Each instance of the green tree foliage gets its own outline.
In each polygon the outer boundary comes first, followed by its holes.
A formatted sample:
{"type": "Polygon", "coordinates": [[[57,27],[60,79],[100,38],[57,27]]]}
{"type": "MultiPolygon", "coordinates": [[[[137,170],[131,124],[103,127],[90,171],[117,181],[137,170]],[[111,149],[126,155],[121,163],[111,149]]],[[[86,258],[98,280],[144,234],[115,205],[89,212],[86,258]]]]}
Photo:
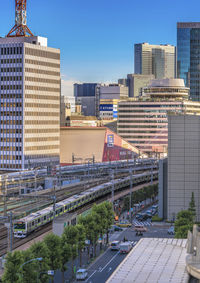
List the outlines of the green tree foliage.
{"type": "Polygon", "coordinates": [[[66,282],[65,281],[64,276],[64,272],[67,270],[66,263],[70,260],[71,256],[71,248],[69,244],[67,243],[66,242],[65,235],[64,238],[62,234],[61,241],[61,255],[60,264],[61,264],[60,268],[62,273],[62,283],[66,282]]]}
{"type": "Polygon", "coordinates": [[[112,206],[113,205],[109,202],[104,202],[104,204],[106,212],[106,225],[105,225],[106,227],[105,228],[107,237],[106,238],[106,242],[108,245],[109,239],[109,230],[114,221],[114,214],[112,206]]]}
{"type": "Polygon", "coordinates": [[[38,272],[37,267],[38,269],[38,263],[39,262],[35,261],[30,262],[31,259],[35,259],[34,258],[30,250],[31,249],[26,249],[28,250],[22,251],[23,262],[26,263],[22,266],[21,267],[19,271],[21,275],[22,274],[21,278],[23,278],[22,282],[25,283],[33,283],[37,282],[38,272]]]}
{"type": "Polygon", "coordinates": [[[191,200],[189,204],[189,209],[188,210],[192,213],[194,221],[196,218],[196,210],[195,205],[194,192],[192,192],[191,200]]]}
{"type": "MultiPolygon", "coordinates": [[[[92,208],[92,214],[94,214],[95,220],[96,223],[99,228],[99,231],[101,239],[103,240],[103,235],[104,235],[106,231],[107,215],[107,210],[105,204],[106,203],[101,203],[100,205],[96,205],[96,203],[92,208]]],[[[102,242],[101,240],[100,249],[102,249],[102,242]]]]}
{"type": "Polygon", "coordinates": [[[48,250],[49,265],[50,269],[55,271],[60,268],[61,250],[61,238],[58,236],[52,233],[51,233],[46,236],[45,236],[44,240],[44,244],[45,244],[48,250]]]}
{"type": "Polygon", "coordinates": [[[69,245],[70,247],[70,252],[72,264],[71,266],[72,270],[72,275],[74,274],[73,269],[74,271],[74,261],[77,256],[77,252],[78,236],[78,230],[76,226],[69,226],[65,227],[62,237],[65,243],[69,245]]]}
{"type": "Polygon", "coordinates": [[[19,269],[20,267],[23,263],[23,259],[22,252],[20,251],[15,251],[12,253],[8,253],[6,257],[5,270],[2,279],[3,283],[11,283],[15,282],[16,283],[20,282],[20,278],[19,269]]]}
{"type": "Polygon", "coordinates": [[[50,268],[49,266],[48,249],[44,243],[45,242],[36,242],[35,244],[34,242],[30,248],[30,251],[32,255],[33,258],[42,258],[42,261],[40,262],[35,262],[37,268],[38,276],[38,282],[44,283],[49,281],[48,280],[49,276],[48,278],[47,272],[50,268]]]}
{"type": "Polygon", "coordinates": [[[183,210],[178,213],[177,216],[175,223],[175,238],[187,238],[187,236],[188,230],[192,231],[193,224],[193,216],[192,212],[191,212],[187,210],[183,210]]]}
{"type": "Polygon", "coordinates": [[[80,268],[82,265],[82,251],[85,246],[86,234],[84,226],[80,224],[79,224],[76,226],[78,230],[77,244],[79,253],[80,261],[80,268]]]}

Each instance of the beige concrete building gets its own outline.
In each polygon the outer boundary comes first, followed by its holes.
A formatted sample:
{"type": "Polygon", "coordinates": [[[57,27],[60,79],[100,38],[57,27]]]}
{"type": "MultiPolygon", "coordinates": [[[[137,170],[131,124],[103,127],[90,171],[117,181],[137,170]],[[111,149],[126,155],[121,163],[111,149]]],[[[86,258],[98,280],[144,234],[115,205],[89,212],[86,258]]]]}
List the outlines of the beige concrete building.
{"type": "Polygon", "coordinates": [[[161,80],[153,80],[149,86],[143,89],[143,95],[139,100],[121,101],[118,105],[118,134],[141,150],[152,155],[167,156],[168,140],[168,128],[167,113],[170,111],[181,113],[195,114],[200,115],[200,103],[188,100],[189,89],[185,87],[182,79],[163,79],[161,80]]]}
{"type": "Polygon", "coordinates": [[[60,110],[60,50],[53,48],[47,47],[47,38],[33,36],[33,37],[0,38],[0,52],[1,86],[0,90],[1,100],[1,136],[0,147],[1,153],[0,168],[8,170],[24,169],[41,166],[45,166],[50,163],[55,164],[59,163],[60,110]]]}
{"type": "Polygon", "coordinates": [[[147,87],[154,78],[155,80],[155,76],[154,75],[150,75],[134,74],[128,74],[127,77],[127,84],[129,88],[129,97],[138,97],[142,95],[142,90],[146,85],[147,87]]]}
{"type": "Polygon", "coordinates": [[[135,44],[134,53],[135,74],[152,75],[154,75],[156,79],[169,78],[175,78],[176,76],[176,50],[175,46],[169,45],[168,44],[164,45],[152,45],[148,43],[138,43],[140,44],[135,44]]]}
{"type": "Polygon", "coordinates": [[[200,151],[200,117],[195,115],[180,115],[170,114],[168,118],[168,124],[169,122],[168,131],[168,200],[168,210],[167,212],[169,220],[175,218],[178,212],[182,210],[188,209],[192,194],[193,191],[194,193],[196,209],[197,221],[200,221],[200,151]]]}

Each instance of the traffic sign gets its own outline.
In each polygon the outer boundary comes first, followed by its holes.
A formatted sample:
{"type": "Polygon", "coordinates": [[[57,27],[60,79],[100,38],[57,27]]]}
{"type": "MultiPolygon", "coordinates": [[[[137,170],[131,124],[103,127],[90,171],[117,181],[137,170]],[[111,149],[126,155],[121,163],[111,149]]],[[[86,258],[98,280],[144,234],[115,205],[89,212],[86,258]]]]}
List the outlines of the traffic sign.
{"type": "Polygon", "coordinates": [[[54,270],[48,270],[48,275],[49,275],[53,276],[54,274],[54,270]]]}

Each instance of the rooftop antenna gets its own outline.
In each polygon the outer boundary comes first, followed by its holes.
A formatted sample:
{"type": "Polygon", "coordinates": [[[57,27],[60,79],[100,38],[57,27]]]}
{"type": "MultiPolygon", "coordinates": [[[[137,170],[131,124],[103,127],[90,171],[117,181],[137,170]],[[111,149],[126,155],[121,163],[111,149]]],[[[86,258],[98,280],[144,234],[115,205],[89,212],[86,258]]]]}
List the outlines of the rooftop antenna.
{"type": "Polygon", "coordinates": [[[33,35],[29,28],[27,27],[26,22],[27,24],[26,14],[26,10],[27,0],[15,0],[15,24],[14,26],[7,35],[7,37],[26,37],[33,36],[33,35]]]}

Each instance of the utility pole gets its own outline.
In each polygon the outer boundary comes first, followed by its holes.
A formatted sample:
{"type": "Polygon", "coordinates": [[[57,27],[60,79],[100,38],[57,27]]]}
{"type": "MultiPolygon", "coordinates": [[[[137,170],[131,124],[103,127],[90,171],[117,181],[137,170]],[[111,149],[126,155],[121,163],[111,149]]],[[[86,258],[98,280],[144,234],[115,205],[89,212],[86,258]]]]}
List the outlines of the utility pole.
{"type": "Polygon", "coordinates": [[[4,199],[3,197],[4,201],[4,216],[7,216],[7,177],[9,176],[5,175],[3,180],[4,188],[4,199]]]}
{"type": "Polygon", "coordinates": [[[13,224],[12,211],[11,213],[10,211],[9,216],[4,216],[0,217],[0,220],[7,220],[10,222],[4,223],[5,226],[8,230],[8,237],[7,241],[8,245],[8,253],[9,251],[12,252],[12,246],[13,238],[12,240],[13,234],[12,236],[13,230],[13,224]]]}
{"type": "Polygon", "coordinates": [[[131,169],[129,170],[130,176],[130,192],[129,207],[129,215],[131,225],[132,223],[132,210],[131,212],[132,204],[131,206],[132,202],[132,188],[133,184],[132,179],[132,170],[131,169]]]}
{"type": "Polygon", "coordinates": [[[153,183],[153,164],[154,164],[152,159],[151,166],[151,186],[153,183]]]}
{"type": "Polygon", "coordinates": [[[110,177],[112,184],[111,194],[112,192],[111,197],[113,209],[114,212],[114,170],[111,169],[110,172],[110,177]]]}
{"type": "Polygon", "coordinates": [[[59,186],[60,190],[62,186],[61,177],[61,165],[59,165],[59,186]]]}

